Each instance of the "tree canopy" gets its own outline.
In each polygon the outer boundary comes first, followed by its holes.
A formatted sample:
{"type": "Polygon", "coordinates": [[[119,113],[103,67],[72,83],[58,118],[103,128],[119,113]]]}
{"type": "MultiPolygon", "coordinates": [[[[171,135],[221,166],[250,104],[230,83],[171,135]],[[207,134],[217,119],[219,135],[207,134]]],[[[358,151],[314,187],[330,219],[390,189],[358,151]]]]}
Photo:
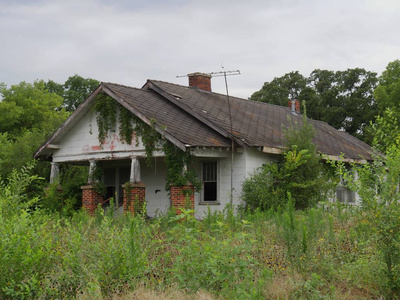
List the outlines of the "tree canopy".
{"type": "Polygon", "coordinates": [[[64,84],[60,84],[50,80],[46,83],[46,87],[50,92],[55,93],[60,96],[64,99],[62,105],[63,108],[70,112],[74,111],[98,86],[100,82],[94,79],[88,78],[84,78],[76,74],[74,76],[70,76],[64,84]]]}
{"type": "Polygon", "coordinates": [[[288,73],[281,77],[276,77],[270,82],[266,82],[261,89],[253,94],[249,99],[284,106],[288,106],[288,100],[295,99],[306,101],[308,114],[310,118],[324,121],[334,127],[345,131],[361,139],[365,139],[365,129],[377,114],[377,107],[373,97],[373,93],[378,81],[376,73],[359,68],[355,68],[344,71],[334,71],[315,69],[307,79],[297,71],[288,73]]]}
{"type": "Polygon", "coordinates": [[[379,78],[379,86],[375,89],[374,94],[379,110],[379,114],[372,130],[374,138],[373,141],[375,146],[379,148],[381,151],[385,151],[395,144],[396,147],[400,146],[400,136],[399,132],[400,124],[400,60],[396,60],[389,63],[385,70],[379,78]]]}
{"type": "MultiPolygon", "coordinates": [[[[33,159],[33,154],[48,135],[54,131],[68,116],[68,112],[63,109],[59,109],[63,101],[62,97],[50,92],[46,88],[46,84],[42,81],[35,81],[33,84],[24,82],[12,86],[8,88],[3,84],[0,89],[0,94],[2,99],[0,103],[0,177],[6,178],[14,168],[20,168],[33,159]]],[[[43,174],[46,168],[42,165],[40,170],[36,169],[37,174],[43,174]]]]}
{"type": "Polygon", "coordinates": [[[49,134],[65,120],[68,114],[64,109],[56,109],[62,105],[63,99],[58,95],[47,90],[44,81],[35,81],[33,84],[24,82],[17,85],[13,85],[7,89],[4,85],[0,90],[2,100],[0,103],[0,133],[8,133],[9,138],[14,139],[24,134],[25,131],[39,130],[45,134],[49,134]]]}
{"type": "Polygon", "coordinates": [[[255,92],[251,97],[252,100],[260,101],[278,105],[283,106],[288,106],[288,99],[298,99],[302,90],[306,87],[306,79],[297,71],[288,73],[281,77],[276,77],[270,82],[265,82],[263,86],[260,91],[255,92]]]}

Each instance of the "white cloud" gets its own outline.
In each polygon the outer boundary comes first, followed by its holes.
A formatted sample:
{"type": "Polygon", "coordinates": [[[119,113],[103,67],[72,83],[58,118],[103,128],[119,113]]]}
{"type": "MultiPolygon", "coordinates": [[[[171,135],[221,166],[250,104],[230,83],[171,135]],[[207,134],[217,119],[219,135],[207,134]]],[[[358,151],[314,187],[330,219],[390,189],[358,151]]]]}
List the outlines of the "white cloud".
{"type": "MultiPolygon", "coordinates": [[[[73,74],[140,87],[148,78],[186,84],[186,79],[175,77],[196,71],[209,72],[221,70],[221,64],[226,69],[241,69],[242,75],[229,78],[230,94],[247,98],[264,83],[288,72],[298,70],[306,77],[315,68],[335,70],[360,67],[381,73],[389,62],[398,58],[400,43],[396,36],[400,23],[398,13],[400,6],[396,1],[385,0],[357,1],[305,1],[159,1],[108,1],[104,0],[72,1],[43,1],[0,2],[0,40],[0,81],[9,84],[38,79],[51,79],[62,83],[73,74]]],[[[224,93],[224,82],[216,77],[213,81],[213,89],[224,93]]]]}

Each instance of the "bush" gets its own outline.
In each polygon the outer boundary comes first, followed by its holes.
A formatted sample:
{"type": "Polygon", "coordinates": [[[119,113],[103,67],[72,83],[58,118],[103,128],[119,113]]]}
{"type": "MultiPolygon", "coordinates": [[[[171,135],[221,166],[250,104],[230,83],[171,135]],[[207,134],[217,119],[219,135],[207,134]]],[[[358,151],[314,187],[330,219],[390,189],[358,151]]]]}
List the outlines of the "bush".
{"type": "Polygon", "coordinates": [[[368,163],[361,165],[353,165],[353,172],[347,171],[342,163],[338,163],[338,173],[345,178],[351,188],[360,195],[362,208],[362,213],[369,226],[370,235],[377,240],[377,244],[383,261],[385,265],[385,273],[387,281],[388,298],[396,298],[400,297],[400,263],[400,193],[399,189],[400,179],[400,148],[396,145],[388,147],[385,156],[381,155],[377,155],[372,163],[368,163]]]}
{"type": "Polygon", "coordinates": [[[295,208],[302,209],[312,206],[319,201],[325,199],[328,191],[332,189],[333,185],[329,179],[329,171],[328,166],[323,165],[312,141],[314,134],[314,128],[308,123],[305,113],[301,126],[297,123],[286,131],[286,146],[283,153],[283,161],[276,163],[265,164],[254,172],[243,184],[243,189],[242,198],[246,204],[247,208],[252,210],[259,208],[263,210],[267,210],[271,208],[284,207],[287,202],[287,194],[290,193],[294,200],[295,208]]]}

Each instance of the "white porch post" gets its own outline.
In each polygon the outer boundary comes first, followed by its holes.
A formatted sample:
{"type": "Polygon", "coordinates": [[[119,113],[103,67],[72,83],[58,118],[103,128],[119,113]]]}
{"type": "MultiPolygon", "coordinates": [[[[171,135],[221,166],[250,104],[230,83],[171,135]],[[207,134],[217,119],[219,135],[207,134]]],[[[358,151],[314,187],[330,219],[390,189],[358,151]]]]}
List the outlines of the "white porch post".
{"type": "Polygon", "coordinates": [[[51,162],[51,168],[50,179],[50,183],[52,184],[59,181],[59,164],[55,162],[51,162]]]}
{"type": "Polygon", "coordinates": [[[186,172],[187,174],[187,165],[185,162],[182,170],[182,174],[183,176],[186,172]]]}
{"type": "Polygon", "coordinates": [[[94,179],[93,177],[96,167],[96,161],[94,160],[89,160],[89,171],[88,184],[90,184],[94,183],[94,179]]]}
{"type": "Polygon", "coordinates": [[[141,214],[146,211],[142,209],[146,206],[145,197],[145,187],[141,180],[141,174],[139,158],[136,156],[131,156],[131,166],[130,179],[127,183],[123,185],[124,191],[124,202],[123,204],[125,212],[129,212],[133,214],[137,214],[137,213],[141,214]]]}
{"type": "Polygon", "coordinates": [[[133,183],[137,183],[141,182],[141,176],[140,163],[138,158],[136,157],[132,157],[131,159],[131,163],[130,182],[133,183]]]}

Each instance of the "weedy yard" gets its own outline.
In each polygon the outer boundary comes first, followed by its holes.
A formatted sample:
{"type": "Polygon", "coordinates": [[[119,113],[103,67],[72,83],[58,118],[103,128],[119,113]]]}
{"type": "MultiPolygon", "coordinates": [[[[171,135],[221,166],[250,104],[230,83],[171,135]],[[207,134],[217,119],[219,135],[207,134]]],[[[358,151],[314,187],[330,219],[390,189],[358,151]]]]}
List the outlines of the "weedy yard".
{"type": "Polygon", "coordinates": [[[117,218],[103,214],[100,209],[95,217],[90,217],[84,212],[79,212],[70,217],[63,217],[37,209],[30,209],[37,199],[27,199],[21,186],[36,179],[24,173],[15,172],[8,182],[2,185],[0,201],[0,299],[250,299],[375,299],[380,297],[391,298],[399,297],[398,231],[394,233],[400,223],[399,215],[390,217],[390,222],[378,222],[386,211],[377,207],[375,211],[325,203],[303,211],[296,211],[291,200],[285,208],[276,210],[233,213],[230,209],[216,213],[209,212],[202,221],[194,220],[191,210],[185,210],[178,216],[171,212],[152,220],[127,215],[117,218]],[[392,246],[392,256],[383,250],[382,243],[392,246]]]}

